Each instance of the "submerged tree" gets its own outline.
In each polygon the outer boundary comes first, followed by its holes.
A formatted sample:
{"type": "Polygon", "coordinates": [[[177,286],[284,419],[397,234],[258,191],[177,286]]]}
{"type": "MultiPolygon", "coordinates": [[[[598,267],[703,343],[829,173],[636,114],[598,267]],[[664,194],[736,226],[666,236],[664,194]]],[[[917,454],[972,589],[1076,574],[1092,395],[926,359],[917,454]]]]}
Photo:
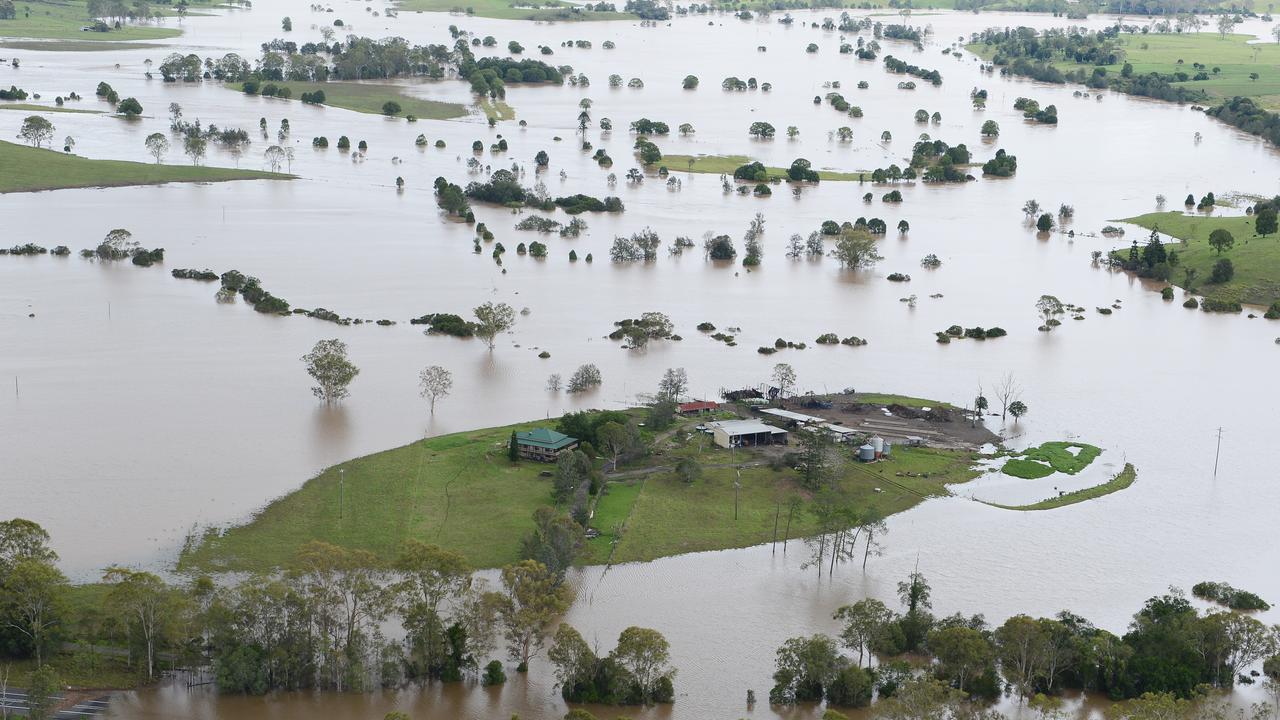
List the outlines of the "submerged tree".
{"type": "Polygon", "coordinates": [[[515,311],[511,306],[505,303],[496,303],[488,302],[477,307],[473,311],[477,320],[474,334],[482,339],[491,351],[495,348],[497,335],[507,331],[515,324],[515,311]]]}
{"type": "Polygon", "coordinates": [[[453,384],[452,374],[446,369],[438,365],[431,365],[420,371],[419,378],[420,395],[429,401],[431,411],[434,415],[434,407],[438,399],[443,399],[450,394],[453,384]]]}
{"type": "Polygon", "coordinates": [[[318,341],[310,352],[301,357],[306,366],[307,371],[317,384],[311,388],[314,395],[326,403],[334,403],[348,396],[347,388],[359,373],[359,369],[347,359],[347,345],[337,338],[318,341]]]}

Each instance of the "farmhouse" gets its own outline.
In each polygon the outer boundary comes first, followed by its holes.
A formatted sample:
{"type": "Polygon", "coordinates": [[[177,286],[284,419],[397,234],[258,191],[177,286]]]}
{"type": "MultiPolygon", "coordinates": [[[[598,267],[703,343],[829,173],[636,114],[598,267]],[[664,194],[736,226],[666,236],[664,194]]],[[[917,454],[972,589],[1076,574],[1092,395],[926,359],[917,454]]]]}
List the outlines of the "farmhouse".
{"type": "Polygon", "coordinates": [[[547,428],[535,428],[531,430],[516,433],[515,438],[519,457],[526,459],[544,462],[556,462],[560,454],[574,449],[578,446],[579,440],[547,428]]]}
{"type": "Polygon", "coordinates": [[[714,441],[718,446],[726,448],[778,444],[787,444],[788,435],[787,431],[756,420],[733,420],[707,423],[707,427],[712,431],[714,441]]]}

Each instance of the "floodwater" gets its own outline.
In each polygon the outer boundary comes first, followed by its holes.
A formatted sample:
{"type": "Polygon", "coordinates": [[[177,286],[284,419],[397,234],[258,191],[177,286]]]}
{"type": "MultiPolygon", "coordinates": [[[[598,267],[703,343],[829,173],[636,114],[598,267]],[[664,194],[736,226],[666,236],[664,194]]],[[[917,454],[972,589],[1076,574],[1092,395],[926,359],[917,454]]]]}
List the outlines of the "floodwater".
{"type": "MultiPolygon", "coordinates": [[[[774,649],[788,636],[833,630],[832,610],[868,595],[893,603],[895,583],[918,564],[933,586],[936,612],[984,613],[989,620],[1070,609],[1118,632],[1147,596],[1212,578],[1279,599],[1275,421],[1276,323],[1186,310],[1130,277],[1091,266],[1090,252],[1128,243],[1090,235],[1112,220],[1154,210],[1156,197],[1274,192],[1280,160],[1273,148],[1184,107],[1103,92],[1103,100],[1072,98],[1073,89],[982,74],[970,54],[942,55],[943,47],[985,26],[1070,24],[1050,15],[918,13],[909,22],[934,28],[923,52],[886,40],[882,51],[943,72],[943,86],[896,90],[901,77],[838,52],[839,33],[724,16],[684,18],[654,29],[632,23],[532,24],[414,13],[375,18],[352,2],[331,15],[311,12],[302,0],[261,0],[253,8],[188,19],[175,46],[92,53],[16,51],[22,69],[0,68],[0,79],[50,97],[75,89],[89,108],[99,80],[142,102],[148,117],[133,123],[101,115],[49,115],[85,156],[147,161],[142,138],[167,128],[167,104],[182,103],[186,117],[256,131],[257,117],[291,120],[297,181],[78,190],[0,196],[0,242],[93,247],[110,228],[127,227],[145,247],[166,247],[166,264],[148,269],[45,256],[0,259],[0,515],[29,517],[49,528],[68,574],[87,581],[112,562],[167,569],[191,530],[238,521],[332,463],[430,435],[596,407],[620,407],[654,386],[665,367],[686,367],[696,395],[765,380],[775,362],[792,363],[804,390],[884,390],[962,403],[1013,371],[1032,413],[1005,430],[1012,446],[1071,437],[1107,448],[1098,463],[1137,466],[1138,483],[1116,495],[1050,512],[1020,514],[957,498],[932,500],[890,520],[884,556],[828,580],[800,570],[803,552],[754,548],[582,571],[569,622],[608,648],[626,625],[654,626],[671,639],[679,697],[673,707],[626,714],[651,718],[774,717],[770,707],[745,708],[746,689],[766,697],[774,649]],[[202,55],[255,54],[291,14],[299,43],[320,37],[315,25],[341,16],[356,33],[449,43],[448,24],[522,43],[532,58],[543,43],[593,81],[591,87],[508,88],[508,101],[529,126],[488,129],[481,116],[417,124],[242,95],[210,84],[184,86],[144,80],[143,62],[189,46],[202,55]],[[969,146],[980,162],[1004,147],[1020,160],[1016,178],[945,186],[901,185],[901,206],[860,200],[888,188],[831,182],[765,199],[723,194],[716,175],[683,175],[679,192],[654,177],[615,189],[628,208],[621,216],[585,215],[590,230],[574,241],[515,231],[509,210],[475,208],[509,250],[502,267],[472,251],[472,228],[441,220],[430,191],[436,175],[464,184],[471,140],[508,137],[510,153],[482,158],[496,168],[520,162],[534,183],[532,155],[545,148],[552,160],[543,180],[552,194],[610,194],[605,176],[574,139],[580,97],[619,129],[586,137],[610,152],[619,178],[633,165],[627,123],[642,116],[696,127],[696,134],[658,139],[664,153],[746,154],[778,167],[805,156],[818,167],[863,171],[905,160],[918,133],[969,146]],[[611,238],[650,226],[668,243],[678,235],[741,234],[756,211],[767,217],[764,264],[754,271],[706,262],[698,251],[622,267],[606,261],[611,238]],[[841,272],[834,261],[793,261],[783,256],[788,236],[859,216],[910,220],[911,232],[879,241],[883,261],[873,271],[841,272]],[[262,316],[241,304],[217,305],[210,285],[170,278],[173,267],[240,269],[297,307],[327,307],[347,316],[400,321],[392,328],[262,316]],[[406,320],[431,311],[463,313],[491,299],[529,310],[491,354],[479,342],[424,336],[406,320]],[[340,408],[317,405],[298,359],[317,339],[342,337],[361,372],[340,408]],[[604,338],[616,320],[652,310],[668,313],[685,339],[631,352],[604,338]],[[1076,237],[1036,235],[1019,211],[1026,199],[1074,205],[1076,237]],[[456,387],[432,417],[416,392],[417,370],[431,363],[451,369],[456,387]],[[600,390],[578,397],[544,391],[545,378],[593,362],[605,376],[600,390]],[[1045,292],[1088,308],[1086,318],[1040,334],[1033,303],[1045,292]],[[936,345],[932,333],[953,324],[1005,327],[1006,338],[936,345]],[[1059,106],[1058,127],[1028,125],[1011,107],[1018,95],[1059,106]],[[365,161],[309,147],[313,135],[369,141],[365,161]],[[866,115],[857,120],[811,102],[829,80],[866,115]],[[773,92],[722,93],[718,82],[728,74],[773,83],[773,92]],[[700,321],[743,328],[731,349],[693,329],[700,321]],[[869,338],[866,348],[813,346],[824,331],[869,338]],[[550,246],[547,260],[516,256],[514,244],[539,238],[550,246]],[[766,357],[754,351],[779,336],[811,345],[766,357]],[[781,137],[752,142],[746,129],[755,119],[774,123],[781,137]],[[608,74],[642,78],[645,89],[608,88],[608,74]],[[978,127],[989,118],[1002,126],[998,143],[981,141],[978,127]],[[942,112],[940,125],[913,123],[916,108],[942,112]],[[986,111],[970,108],[971,87],[989,90],[986,111]],[[851,144],[828,139],[841,124],[854,128],[851,144]],[[695,93],[679,89],[690,72],[703,80],[695,93]],[[413,147],[419,132],[448,149],[413,147]],[[919,267],[928,252],[944,261],[937,271],[919,267]],[[559,48],[574,39],[592,40],[593,50],[559,48]],[[892,271],[910,273],[910,284],[885,281],[892,271]],[[1092,309],[1118,302],[1124,308],[1104,317],[1092,309]],[[1222,427],[1222,455],[1214,475],[1217,428],[1222,427]],[[570,248],[596,262],[568,263],[570,248]]],[[[121,697],[114,717],[375,718],[396,705],[421,718],[559,717],[564,711],[544,661],[500,690],[457,686],[386,696],[226,698],[176,687],[121,697]]],[[[424,97],[468,102],[463,82],[414,84],[424,97]]],[[[15,135],[24,113],[0,111],[0,137],[15,135]]],[[[257,168],[266,142],[258,138],[239,164],[257,168]]],[[[211,148],[208,164],[233,165],[236,159],[211,148]]],[[[807,23],[833,13],[794,13],[807,23]]]]}

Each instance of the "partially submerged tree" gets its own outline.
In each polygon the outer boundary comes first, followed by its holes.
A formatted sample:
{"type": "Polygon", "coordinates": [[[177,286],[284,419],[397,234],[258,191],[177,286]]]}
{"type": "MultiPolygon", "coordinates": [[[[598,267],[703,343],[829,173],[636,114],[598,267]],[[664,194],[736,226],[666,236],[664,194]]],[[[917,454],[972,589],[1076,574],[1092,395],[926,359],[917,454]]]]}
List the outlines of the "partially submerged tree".
{"type": "Polygon", "coordinates": [[[505,303],[497,303],[487,302],[473,310],[477,320],[474,332],[475,335],[483,340],[491,351],[495,348],[497,334],[508,331],[515,323],[515,311],[511,306],[505,303]]]}
{"type": "Polygon", "coordinates": [[[326,403],[334,403],[348,396],[347,388],[359,373],[359,369],[347,358],[347,345],[337,338],[318,341],[310,352],[301,357],[306,366],[307,371],[317,384],[311,388],[314,395],[326,403]]]}
{"type": "Polygon", "coordinates": [[[453,386],[453,379],[450,371],[438,365],[432,365],[421,370],[419,374],[419,381],[420,395],[429,401],[431,411],[434,415],[434,407],[437,400],[447,397],[450,393],[453,386]]]}

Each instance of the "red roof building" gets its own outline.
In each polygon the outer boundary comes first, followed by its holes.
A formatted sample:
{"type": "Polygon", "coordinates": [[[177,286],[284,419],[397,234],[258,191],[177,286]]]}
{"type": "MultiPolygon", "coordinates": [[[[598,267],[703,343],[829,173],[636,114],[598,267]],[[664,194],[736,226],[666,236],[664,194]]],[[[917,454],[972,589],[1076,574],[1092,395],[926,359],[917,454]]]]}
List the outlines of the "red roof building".
{"type": "Polygon", "coordinates": [[[678,405],[678,410],[680,414],[698,414],[710,412],[719,409],[719,403],[712,401],[691,401],[693,402],[682,403],[678,405]]]}

